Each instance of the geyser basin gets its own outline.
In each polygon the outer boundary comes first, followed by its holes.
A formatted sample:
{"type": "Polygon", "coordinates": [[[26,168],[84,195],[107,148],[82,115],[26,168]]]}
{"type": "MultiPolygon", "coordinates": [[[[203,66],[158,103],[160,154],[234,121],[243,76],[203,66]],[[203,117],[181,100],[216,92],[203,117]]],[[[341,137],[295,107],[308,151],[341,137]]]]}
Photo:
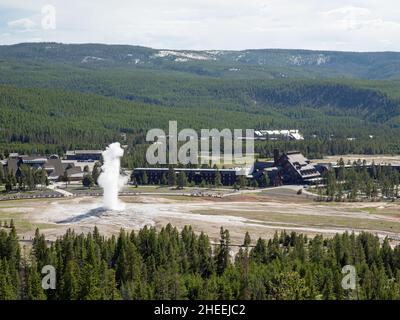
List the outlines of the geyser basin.
{"type": "MultiPolygon", "coordinates": [[[[164,225],[170,222],[174,225],[183,225],[190,224],[200,226],[200,225],[217,227],[218,231],[221,225],[226,226],[246,226],[255,221],[241,217],[237,217],[226,215],[207,215],[199,214],[192,212],[204,208],[204,202],[186,202],[182,203],[149,197],[138,197],[138,202],[130,203],[131,202],[123,203],[125,208],[117,211],[101,208],[100,199],[87,197],[68,200],[55,200],[44,210],[33,215],[36,221],[44,223],[54,223],[58,225],[64,225],[80,231],[86,230],[91,232],[94,226],[102,227],[102,230],[108,230],[112,233],[118,232],[121,228],[126,229],[138,229],[148,225],[154,226],[159,224],[164,225]]],[[[207,207],[213,207],[213,203],[207,203],[207,207]]]]}
{"type": "Polygon", "coordinates": [[[124,204],[118,200],[118,193],[127,182],[127,177],[121,176],[120,171],[120,160],[124,153],[124,151],[121,147],[119,142],[115,142],[110,144],[102,154],[104,162],[102,167],[102,171],[98,179],[98,183],[103,189],[103,208],[110,210],[124,210],[124,204]]]}

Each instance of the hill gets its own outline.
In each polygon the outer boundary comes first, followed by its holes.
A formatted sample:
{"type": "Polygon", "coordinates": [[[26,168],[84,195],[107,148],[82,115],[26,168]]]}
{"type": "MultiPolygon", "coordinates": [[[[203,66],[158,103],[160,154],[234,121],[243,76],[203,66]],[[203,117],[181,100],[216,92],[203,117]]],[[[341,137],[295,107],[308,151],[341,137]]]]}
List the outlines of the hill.
{"type": "Polygon", "coordinates": [[[120,67],[135,70],[147,69],[154,70],[167,70],[205,76],[228,78],[267,78],[271,79],[288,78],[344,78],[381,79],[400,79],[400,52],[372,52],[368,53],[346,52],[272,49],[235,51],[214,50],[204,51],[175,50],[155,49],[137,46],[119,45],[89,44],[33,43],[24,43],[10,46],[0,46],[0,59],[16,59],[20,61],[28,61],[71,64],[86,68],[113,68],[120,67]]]}
{"type": "Polygon", "coordinates": [[[292,50],[251,50],[242,57],[243,53],[227,51],[170,51],[131,46],[85,45],[71,45],[44,43],[0,46],[0,149],[8,151],[39,152],[53,151],[62,153],[66,148],[87,148],[102,147],[112,140],[120,140],[122,133],[127,136],[127,144],[132,148],[144,147],[145,134],[149,128],[166,128],[169,120],[178,120],[179,127],[204,128],[243,128],[300,129],[307,139],[302,142],[265,142],[255,146],[261,155],[270,155],[274,146],[283,150],[298,149],[311,156],[352,152],[359,153],[399,152],[397,138],[400,131],[400,80],[392,80],[400,68],[389,68],[400,60],[398,53],[329,53],[336,58],[317,60],[317,52],[292,50]],[[375,74],[374,80],[363,79],[370,70],[379,65],[381,70],[391,70],[384,80],[375,80],[381,75],[375,74]],[[305,60],[288,61],[296,52],[309,58],[305,60]],[[256,56],[270,57],[262,63],[256,63],[256,56]],[[279,78],[273,69],[291,76],[279,78]],[[226,67],[240,69],[236,71],[227,71],[226,67]],[[347,139],[356,137],[356,142],[347,139]]]}

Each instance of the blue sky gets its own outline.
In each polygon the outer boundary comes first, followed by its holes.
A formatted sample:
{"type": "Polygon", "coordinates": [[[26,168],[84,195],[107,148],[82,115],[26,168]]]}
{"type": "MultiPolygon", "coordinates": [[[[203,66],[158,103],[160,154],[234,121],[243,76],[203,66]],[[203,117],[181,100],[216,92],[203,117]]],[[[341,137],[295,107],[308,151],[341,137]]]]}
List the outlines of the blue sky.
{"type": "Polygon", "coordinates": [[[368,0],[356,1],[332,0],[328,1],[314,0],[146,0],[117,0],[111,1],[95,0],[47,0],[0,0],[0,44],[10,44],[23,42],[52,41],[68,43],[86,43],[91,42],[142,45],[157,48],[186,49],[237,49],[260,48],[295,48],[329,50],[362,51],[400,51],[400,0],[368,0]],[[43,29],[42,22],[44,15],[41,8],[50,4],[55,10],[55,29],[43,29]]]}

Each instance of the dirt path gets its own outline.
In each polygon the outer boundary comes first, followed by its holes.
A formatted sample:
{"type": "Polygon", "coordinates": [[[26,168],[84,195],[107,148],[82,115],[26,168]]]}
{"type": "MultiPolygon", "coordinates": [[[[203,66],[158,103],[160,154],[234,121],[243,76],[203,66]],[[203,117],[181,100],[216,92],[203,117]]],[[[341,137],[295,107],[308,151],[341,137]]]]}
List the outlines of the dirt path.
{"type": "Polygon", "coordinates": [[[67,191],[63,189],[58,188],[57,185],[49,184],[51,185],[47,186],[48,189],[57,192],[66,197],[72,197],[73,195],[72,193],[67,191]]]}

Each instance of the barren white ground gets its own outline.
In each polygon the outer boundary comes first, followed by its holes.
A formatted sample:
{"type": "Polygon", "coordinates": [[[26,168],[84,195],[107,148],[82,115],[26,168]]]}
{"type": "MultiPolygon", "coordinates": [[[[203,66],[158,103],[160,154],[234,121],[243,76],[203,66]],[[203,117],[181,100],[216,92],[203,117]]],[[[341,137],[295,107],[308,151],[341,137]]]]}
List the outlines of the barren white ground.
{"type": "MultiPolygon", "coordinates": [[[[48,239],[53,239],[63,234],[69,227],[77,232],[85,232],[92,231],[95,225],[106,235],[118,233],[121,228],[128,230],[137,230],[146,225],[155,226],[159,228],[169,223],[179,228],[191,224],[197,233],[203,231],[209,234],[214,241],[218,238],[220,226],[230,229],[232,240],[240,244],[245,232],[249,231],[253,239],[259,237],[270,238],[276,230],[295,231],[311,235],[320,234],[330,235],[347,231],[352,232],[368,231],[383,237],[388,236],[394,239],[399,238],[400,226],[400,206],[396,203],[347,203],[333,204],[317,203],[305,198],[287,190],[278,190],[268,195],[241,195],[237,197],[218,199],[200,198],[202,199],[149,196],[124,197],[125,209],[120,211],[106,211],[102,209],[101,198],[88,197],[60,200],[51,200],[47,202],[29,202],[22,204],[22,208],[15,208],[11,211],[24,211],[24,218],[35,224],[45,224],[47,228],[42,230],[46,235],[48,239]]],[[[33,229],[24,233],[25,238],[33,235],[33,229]]]]}

